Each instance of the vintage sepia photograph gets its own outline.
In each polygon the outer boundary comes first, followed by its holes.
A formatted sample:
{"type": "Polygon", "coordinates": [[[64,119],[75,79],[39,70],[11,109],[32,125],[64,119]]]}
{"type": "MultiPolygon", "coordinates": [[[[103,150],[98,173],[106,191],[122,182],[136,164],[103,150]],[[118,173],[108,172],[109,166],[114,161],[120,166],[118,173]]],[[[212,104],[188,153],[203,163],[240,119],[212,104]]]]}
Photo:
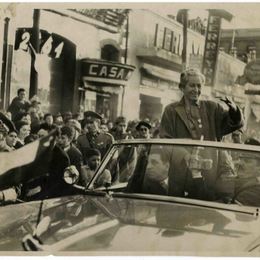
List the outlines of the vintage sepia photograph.
{"type": "Polygon", "coordinates": [[[0,74],[0,255],[23,256],[58,256],[208,256],[231,257],[260,256],[260,141],[260,3],[206,3],[156,2],[130,3],[121,2],[87,3],[28,3],[0,2],[0,74]]]}

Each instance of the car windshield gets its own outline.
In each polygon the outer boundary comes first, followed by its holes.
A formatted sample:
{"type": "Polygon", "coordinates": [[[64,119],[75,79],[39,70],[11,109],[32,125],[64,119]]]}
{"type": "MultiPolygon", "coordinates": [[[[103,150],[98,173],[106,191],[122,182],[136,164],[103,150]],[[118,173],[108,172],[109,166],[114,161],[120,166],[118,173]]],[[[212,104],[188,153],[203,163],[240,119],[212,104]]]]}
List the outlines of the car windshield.
{"type": "Polygon", "coordinates": [[[115,187],[120,187],[119,192],[151,194],[180,197],[226,203],[235,203],[247,206],[260,206],[260,152],[243,149],[213,147],[193,145],[173,144],[160,144],[156,143],[138,144],[135,143],[131,144],[123,144],[115,145],[110,154],[103,163],[87,188],[98,189],[105,186],[106,175],[111,174],[111,188],[115,187]]]}

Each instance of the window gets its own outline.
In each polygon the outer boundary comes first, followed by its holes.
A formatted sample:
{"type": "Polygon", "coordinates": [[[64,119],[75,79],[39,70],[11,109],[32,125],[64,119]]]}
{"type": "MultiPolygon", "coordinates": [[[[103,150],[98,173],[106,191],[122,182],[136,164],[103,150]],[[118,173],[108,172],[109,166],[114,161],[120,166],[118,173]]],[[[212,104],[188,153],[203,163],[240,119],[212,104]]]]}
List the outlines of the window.
{"type": "Polygon", "coordinates": [[[117,48],[110,44],[106,44],[108,45],[104,45],[101,50],[101,59],[112,61],[114,61],[118,62],[120,58],[119,51],[117,48]]]}

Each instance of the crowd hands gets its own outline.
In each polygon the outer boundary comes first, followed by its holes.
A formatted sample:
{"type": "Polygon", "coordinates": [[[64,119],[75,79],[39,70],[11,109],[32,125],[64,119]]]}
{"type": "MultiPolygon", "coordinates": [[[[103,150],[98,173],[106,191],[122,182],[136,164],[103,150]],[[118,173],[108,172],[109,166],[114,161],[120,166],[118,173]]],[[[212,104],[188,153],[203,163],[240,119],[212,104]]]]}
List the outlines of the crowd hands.
{"type": "MultiPolygon", "coordinates": [[[[26,91],[23,89],[19,89],[16,96],[11,103],[7,111],[0,112],[0,152],[10,152],[19,149],[24,146],[51,133],[53,131],[57,131],[52,163],[55,165],[50,171],[47,176],[41,177],[28,183],[24,183],[17,187],[13,187],[6,190],[0,191],[0,201],[5,203],[20,200],[24,201],[38,199],[45,197],[52,197],[56,195],[57,190],[68,189],[64,182],[63,177],[64,171],[68,170],[69,173],[78,172],[79,176],[78,184],[86,187],[92,178],[96,170],[99,166],[103,157],[114,141],[122,139],[147,138],[158,137],[159,129],[158,131],[159,123],[156,119],[153,123],[148,118],[143,121],[134,120],[128,122],[124,116],[120,116],[113,122],[92,111],[85,111],[83,115],[78,114],[73,114],[69,111],[64,113],[50,114],[52,113],[43,113],[41,109],[41,103],[36,95],[29,101],[26,100],[26,91]]],[[[111,176],[109,170],[105,170],[95,183],[97,187],[111,183],[111,176]]]]}

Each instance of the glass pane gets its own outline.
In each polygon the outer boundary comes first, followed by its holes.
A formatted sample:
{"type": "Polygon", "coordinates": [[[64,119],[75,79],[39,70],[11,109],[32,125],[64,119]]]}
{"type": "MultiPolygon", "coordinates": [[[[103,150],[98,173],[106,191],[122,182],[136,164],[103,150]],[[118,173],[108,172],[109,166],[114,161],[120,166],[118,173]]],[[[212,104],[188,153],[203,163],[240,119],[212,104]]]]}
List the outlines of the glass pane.
{"type": "MultiPolygon", "coordinates": [[[[150,144],[131,144],[127,145],[118,145],[110,159],[94,182],[96,183],[105,170],[110,172],[112,185],[111,188],[115,187],[122,183],[120,191],[132,193],[154,194],[159,195],[180,197],[225,203],[236,203],[246,205],[260,205],[260,153],[256,152],[230,149],[186,145],[150,144]]],[[[95,183],[94,187],[99,186],[95,183]]]]}

